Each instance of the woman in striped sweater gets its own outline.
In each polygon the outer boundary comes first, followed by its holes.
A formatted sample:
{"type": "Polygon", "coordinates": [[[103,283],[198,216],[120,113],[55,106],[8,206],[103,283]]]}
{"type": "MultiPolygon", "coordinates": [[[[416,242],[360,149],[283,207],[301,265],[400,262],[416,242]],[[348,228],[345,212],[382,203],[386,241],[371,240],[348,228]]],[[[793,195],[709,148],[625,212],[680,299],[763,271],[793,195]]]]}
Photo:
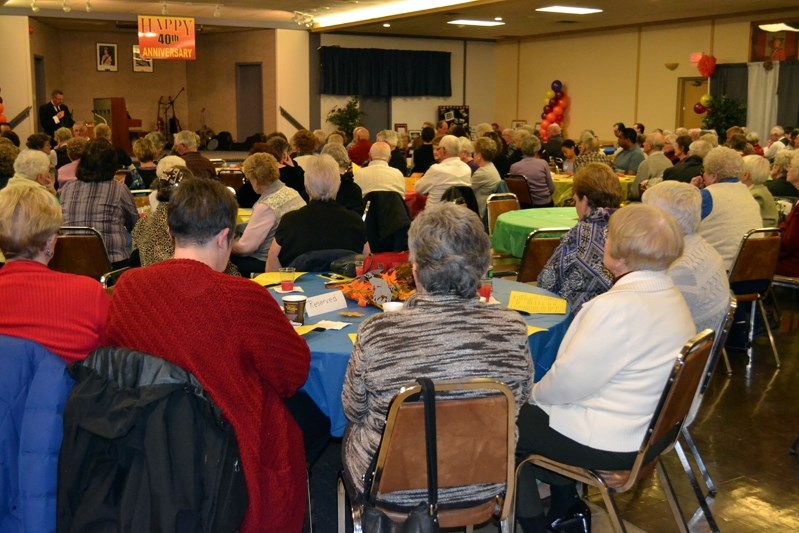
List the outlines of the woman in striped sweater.
{"type": "MultiPolygon", "coordinates": [[[[517,409],[527,400],[532,383],[532,367],[525,322],[517,313],[481,304],[476,295],[480,280],[486,273],[490,259],[488,238],[477,215],[461,206],[444,203],[424,210],[411,225],[409,236],[410,259],[418,292],[408,300],[400,312],[375,315],[362,323],[346,375],[342,396],[345,413],[350,422],[343,441],[343,461],[345,473],[358,490],[364,489],[364,476],[379,445],[390,401],[402,386],[424,376],[436,381],[453,381],[479,377],[492,378],[506,383],[514,393],[517,409]]],[[[490,486],[438,489],[441,502],[476,502],[490,498],[498,492],[497,487],[490,486]]],[[[426,498],[426,491],[410,491],[392,494],[388,501],[413,506],[426,498]]]]}

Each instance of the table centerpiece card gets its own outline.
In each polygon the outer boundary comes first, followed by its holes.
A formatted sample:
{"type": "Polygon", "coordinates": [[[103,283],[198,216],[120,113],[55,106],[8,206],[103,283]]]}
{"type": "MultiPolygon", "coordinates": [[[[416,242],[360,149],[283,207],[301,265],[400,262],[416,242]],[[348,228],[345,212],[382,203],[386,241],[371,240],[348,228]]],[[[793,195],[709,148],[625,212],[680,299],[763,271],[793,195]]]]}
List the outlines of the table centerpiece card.
{"type": "Polygon", "coordinates": [[[547,296],[531,293],[516,291],[511,291],[507,308],[531,314],[565,314],[567,311],[567,301],[561,298],[547,296]]]}

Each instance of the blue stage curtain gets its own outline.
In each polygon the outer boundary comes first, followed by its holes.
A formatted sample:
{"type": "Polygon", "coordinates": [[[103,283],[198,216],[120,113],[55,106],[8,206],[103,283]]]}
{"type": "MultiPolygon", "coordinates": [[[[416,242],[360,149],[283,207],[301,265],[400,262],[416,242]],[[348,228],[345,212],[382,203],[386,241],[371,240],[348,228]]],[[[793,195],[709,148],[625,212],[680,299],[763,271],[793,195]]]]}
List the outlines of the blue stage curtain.
{"type": "Polygon", "coordinates": [[[321,94],[354,95],[367,97],[420,96],[433,96],[448,97],[452,95],[451,85],[450,52],[440,52],[374,49],[358,49],[334,47],[321,47],[321,94]]]}
{"type": "Polygon", "coordinates": [[[777,123],[784,126],[799,126],[799,61],[782,61],[779,66],[778,95],[777,123]]]}

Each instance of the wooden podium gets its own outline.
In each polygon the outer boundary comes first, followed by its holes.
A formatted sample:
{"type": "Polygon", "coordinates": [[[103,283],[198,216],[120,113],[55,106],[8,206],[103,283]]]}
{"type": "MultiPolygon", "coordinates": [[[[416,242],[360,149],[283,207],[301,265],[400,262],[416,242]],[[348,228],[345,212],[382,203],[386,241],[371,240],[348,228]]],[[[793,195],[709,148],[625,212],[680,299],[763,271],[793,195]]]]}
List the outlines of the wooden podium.
{"type": "Polygon", "coordinates": [[[100,124],[104,119],[112,131],[112,141],[115,146],[122,149],[130,156],[132,149],[130,137],[130,127],[141,127],[141,120],[130,119],[126,107],[125,99],[120,97],[112,97],[110,98],[96,98],[93,100],[95,117],[100,124]]]}

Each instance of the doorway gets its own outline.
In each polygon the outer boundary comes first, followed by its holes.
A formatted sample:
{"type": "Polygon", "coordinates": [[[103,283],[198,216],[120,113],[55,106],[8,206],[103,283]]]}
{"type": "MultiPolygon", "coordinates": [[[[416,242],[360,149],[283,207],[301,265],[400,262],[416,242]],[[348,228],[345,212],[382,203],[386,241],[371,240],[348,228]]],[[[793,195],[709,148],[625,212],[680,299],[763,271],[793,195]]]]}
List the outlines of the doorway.
{"type": "Polygon", "coordinates": [[[263,133],[263,102],[262,79],[262,63],[237,63],[236,66],[237,142],[244,142],[246,138],[256,133],[263,133]]]}
{"type": "Polygon", "coordinates": [[[700,99],[703,95],[708,94],[708,79],[700,77],[682,77],[678,79],[678,95],[676,125],[677,127],[694,128],[702,128],[702,120],[705,114],[698,114],[694,112],[694,106],[700,99]]]}
{"type": "MultiPolygon", "coordinates": [[[[35,95],[36,100],[33,107],[37,111],[34,124],[39,124],[38,110],[39,106],[44,105],[49,99],[47,91],[44,60],[44,56],[34,56],[34,73],[35,95]]],[[[39,127],[34,127],[34,131],[38,131],[39,127]]]]}
{"type": "Polygon", "coordinates": [[[361,121],[364,127],[368,129],[373,140],[377,132],[386,129],[392,129],[391,125],[390,108],[390,97],[360,97],[360,108],[364,115],[361,121]]]}

